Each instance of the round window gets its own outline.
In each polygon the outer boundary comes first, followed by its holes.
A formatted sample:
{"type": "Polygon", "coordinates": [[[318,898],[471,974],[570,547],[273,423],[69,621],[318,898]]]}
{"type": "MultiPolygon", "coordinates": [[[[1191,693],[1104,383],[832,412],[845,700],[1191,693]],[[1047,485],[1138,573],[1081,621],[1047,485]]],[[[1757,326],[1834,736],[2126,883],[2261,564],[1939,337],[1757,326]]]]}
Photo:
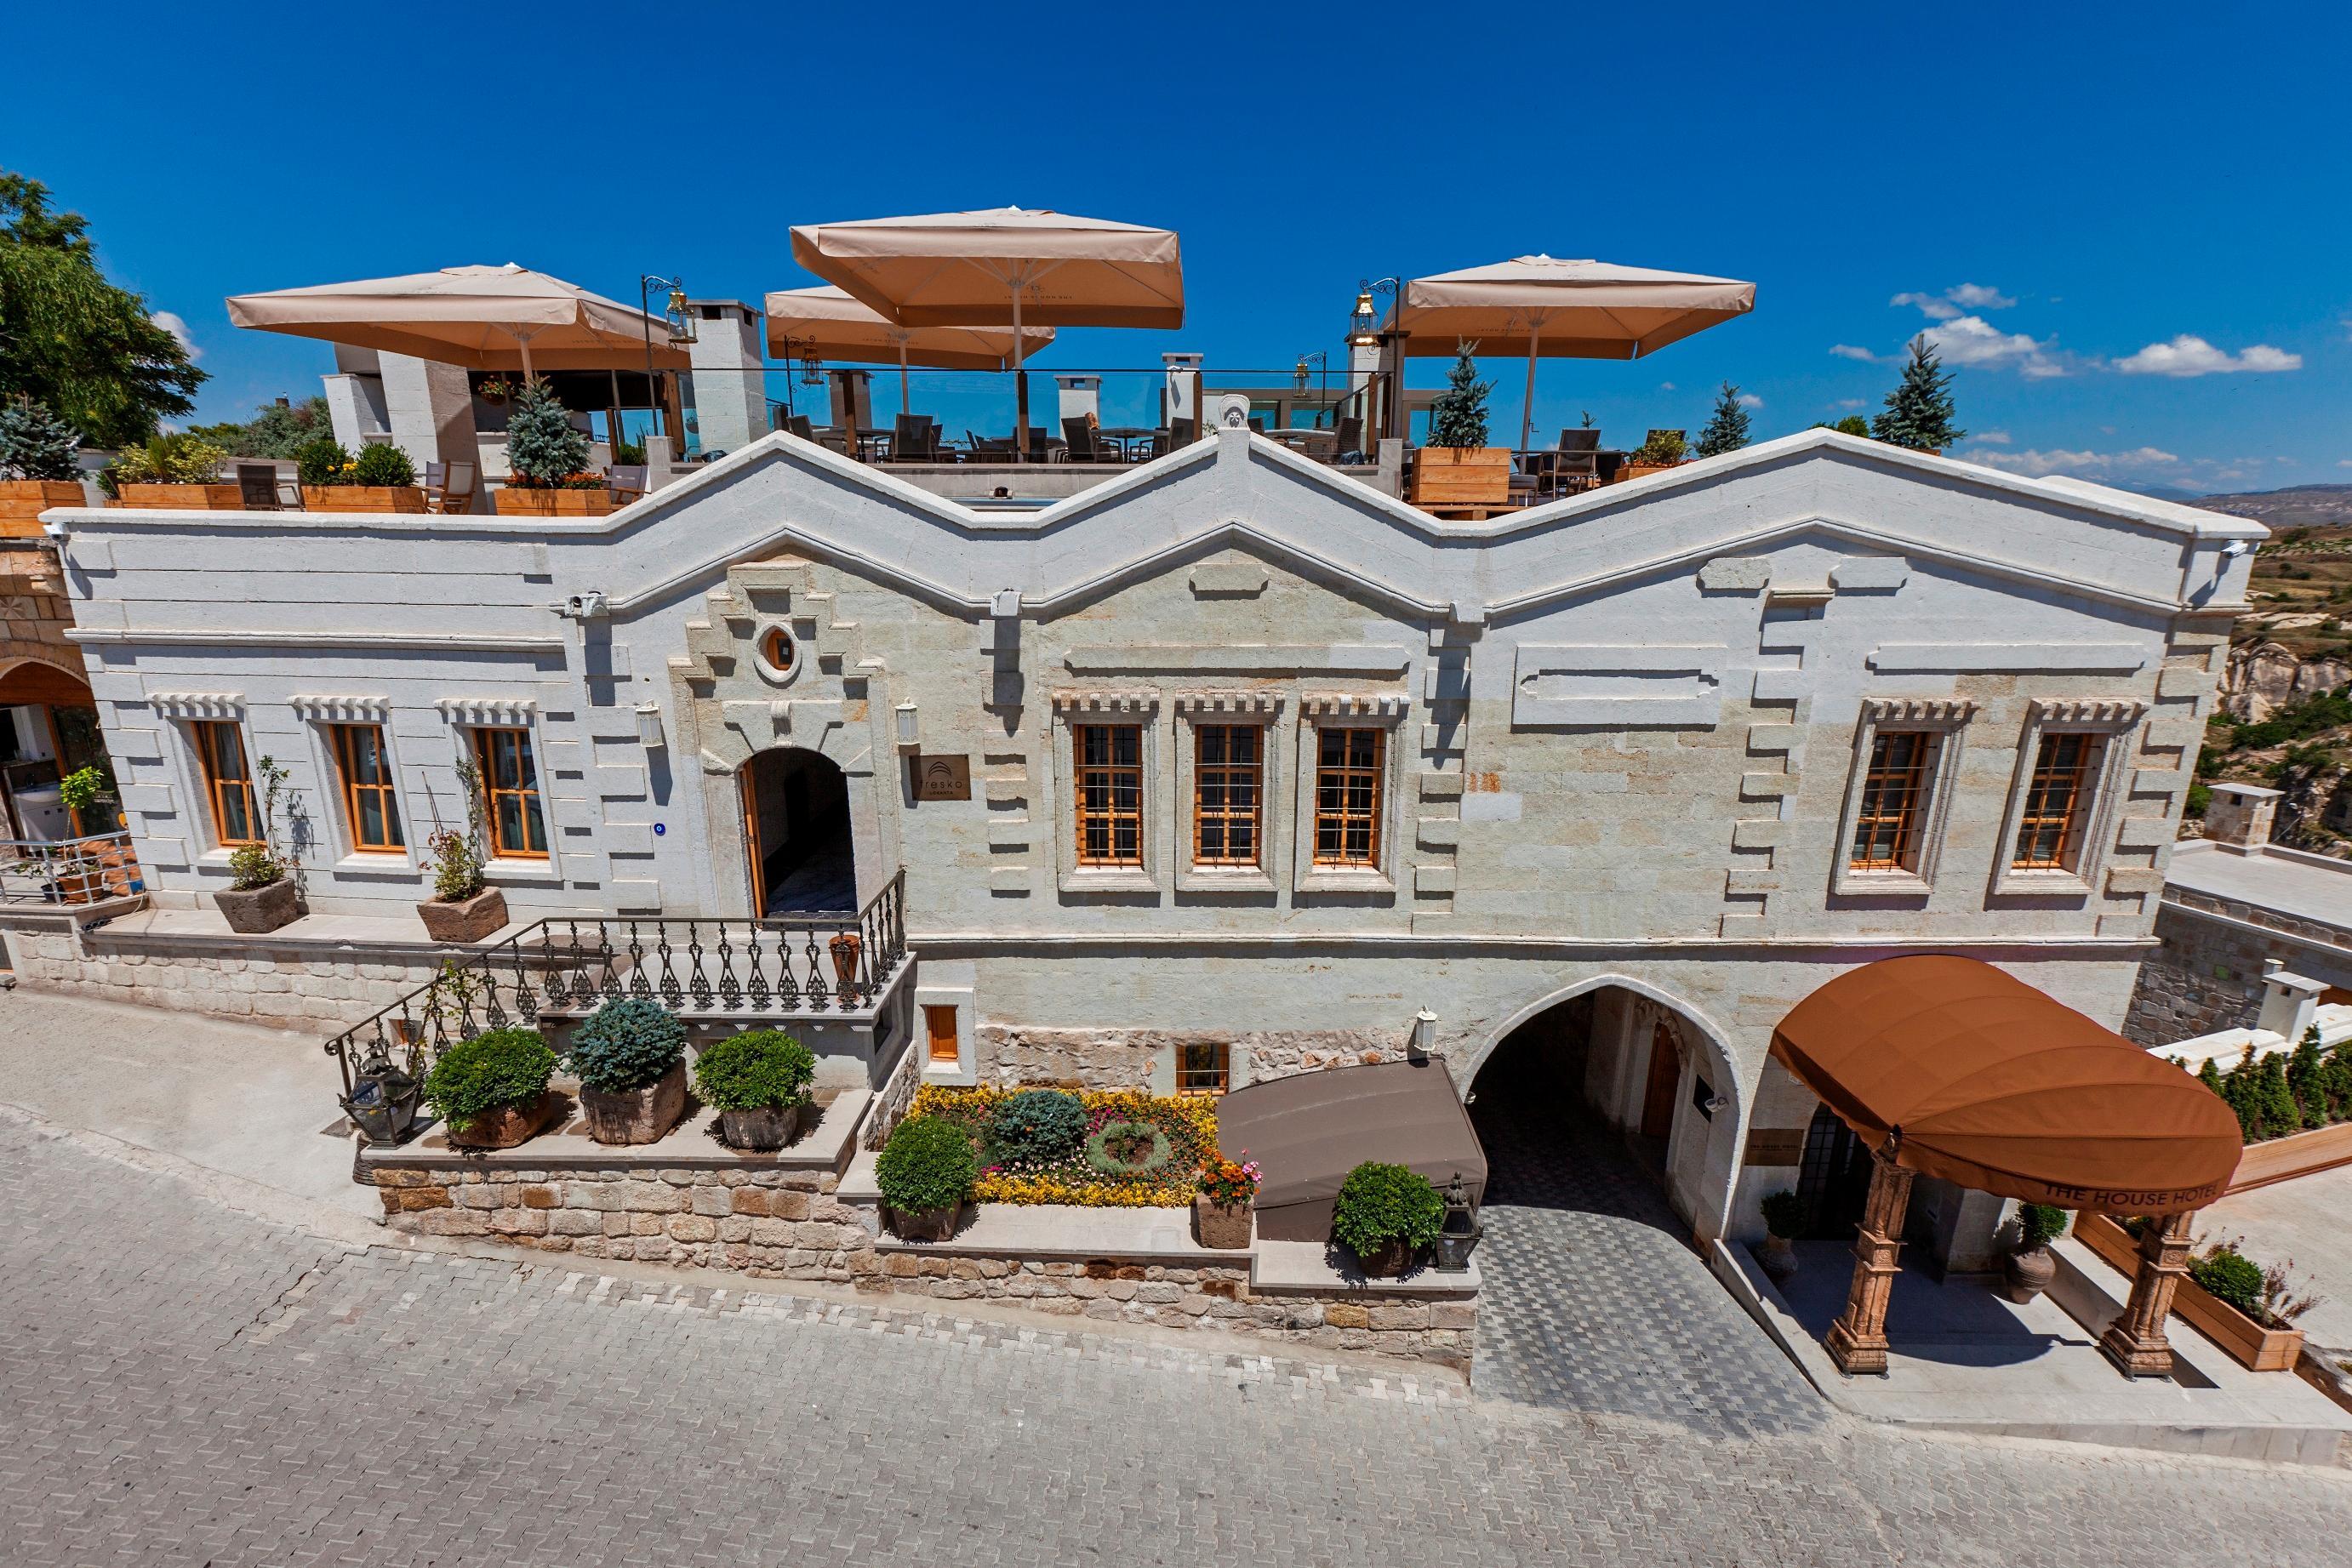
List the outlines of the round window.
{"type": "Polygon", "coordinates": [[[763,634],[759,646],[761,658],[772,673],[780,675],[791,673],[794,666],[797,655],[797,646],[787,628],[779,625],[771,628],[763,634]]]}

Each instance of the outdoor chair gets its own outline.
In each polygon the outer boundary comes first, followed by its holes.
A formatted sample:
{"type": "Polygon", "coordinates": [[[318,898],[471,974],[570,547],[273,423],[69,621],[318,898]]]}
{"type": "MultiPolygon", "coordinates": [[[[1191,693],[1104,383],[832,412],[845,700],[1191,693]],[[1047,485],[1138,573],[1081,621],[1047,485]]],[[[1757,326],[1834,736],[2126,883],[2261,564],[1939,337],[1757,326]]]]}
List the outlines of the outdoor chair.
{"type": "Polygon", "coordinates": [[[813,426],[810,416],[791,414],[785,418],[784,427],[788,433],[803,440],[814,440],[813,426]]]}
{"type": "Polygon", "coordinates": [[[1343,464],[1361,464],[1365,459],[1362,445],[1362,419],[1360,415],[1344,415],[1338,420],[1336,427],[1335,461],[1343,464]]]}
{"type": "Polygon", "coordinates": [[[1187,446],[1195,443],[1200,439],[1200,426],[1197,419],[1178,419],[1171,422],[1169,433],[1171,450],[1187,446]]]}
{"type": "Polygon", "coordinates": [[[1576,494],[1595,487],[1599,483],[1598,461],[1595,453],[1562,451],[1551,462],[1555,494],[1563,495],[1576,494]]]}
{"type": "Polygon", "coordinates": [[[1561,430],[1557,449],[1563,454],[1591,453],[1598,449],[1601,432],[1594,428],[1571,427],[1561,430]]]}
{"type": "Polygon", "coordinates": [[[892,462],[939,462],[937,423],[930,416],[901,413],[896,416],[890,454],[892,462]]]}
{"type": "Polygon", "coordinates": [[[468,462],[453,462],[446,465],[437,463],[428,464],[423,486],[429,509],[439,514],[463,514],[471,511],[478,486],[478,465],[468,462]]]}
{"type": "Polygon", "coordinates": [[[273,511],[303,509],[299,486],[280,481],[276,464],[241,464],[236,466],[241,503],[246,510],[273,511]]]}
{"type": "Polygon", "coordinates": [[[1090,417],[1064,418],[1062,422],[1066,438],[1066,460],[1071,463],[1091,464],[1121,462],[1120,449],[1102,439],[1097,423],[1090,417]]]}
{"type": "Polygon", "coordinates": [[[973,461],[982,463],[1010,463],[1013,455],[1013,444],[1010,438],[997,438],[982,437],[967,428],[966,440],[973,461]]]}
{"type": "Polygon", "coordinates": [[[625,505],[642,498],[646,494],[648,486],[648,470],[646,465],[611,465],[606,470],[607,486],[616,505],[625,505]]]}

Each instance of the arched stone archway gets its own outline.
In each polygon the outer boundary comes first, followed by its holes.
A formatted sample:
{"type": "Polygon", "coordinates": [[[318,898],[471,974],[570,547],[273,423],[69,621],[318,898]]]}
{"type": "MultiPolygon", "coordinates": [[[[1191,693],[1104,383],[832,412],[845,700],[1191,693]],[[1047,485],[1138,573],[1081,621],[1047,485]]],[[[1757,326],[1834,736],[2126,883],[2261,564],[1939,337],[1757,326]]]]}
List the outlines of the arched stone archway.
{"type": "Polygon", "coordinates": [[[735,771],[741,816],[746,869],[753,911],[765,915],[853,913],[860,907],[858,867],[848,779],[839,764],[819,751],[795,747],[772,747],[751,753],[735,771]]]}

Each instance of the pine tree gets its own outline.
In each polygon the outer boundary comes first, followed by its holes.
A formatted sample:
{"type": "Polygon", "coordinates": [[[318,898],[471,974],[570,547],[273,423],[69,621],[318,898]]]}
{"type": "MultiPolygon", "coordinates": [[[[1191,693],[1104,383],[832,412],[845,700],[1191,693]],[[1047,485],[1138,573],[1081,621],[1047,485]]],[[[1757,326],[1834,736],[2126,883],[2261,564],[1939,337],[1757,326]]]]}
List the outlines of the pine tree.
{"type": "Polygon", "coordinates": [[[1954,425],[1956,412],[1949,390],[1953,377],[1941,370],[1939,358],[1933,344],[1923,334],[1910,341],[1910,355],[1896,388],[1886,396],[1885,410],[1874,419],[1871,434],[1879,441],[1916,450],[1940,452],[1957,444],[1967,434],[1954,425]]]}
{"type": "Polygon", "coordinates": [[[2285,1066],[2285,1078],[2304,1127],[2323,1126],[2329,1119],[2326,1071],[2320,1049],[2320,1032],[2315,1024],[2307,1028],[2285,1066]]]}
{"type": "Polygon", "coordinates": [[[1486,447],[1488,438],[1486,399],[1493,387],[1492,382],[1479,382],[1472,355],[1464,350],[1450,371],[1448,389],[1433,399],[1431,406],[1430,444],[1453,450],[1486,447]]]}
{"type": "Polygon", "coordinates": [[[2283,1136],[2302,1130],[2303,1123],[2287,1080],[2284,1058],[2275,1052],[2263,1058],[2260,1064],[2259,1092],[2264,1137],[2269,1138],[2283,1136]]]}
{"type": "Polygon", "coordinates": [[[591,444],[588,435],[571,425],[569,415],[544,380],[534,380],[514,396],[507,427],[509,468],[529,486],[551,488],[582,471],[588,462],[591,444]]]}
{"type": "Polygon", "coordinates": [[[1701,432],[1695,449],[1696,457],[1706,458],[1742,449],[1749,441],[1749,415],[1739,401],[1739,388],[1727,381],[1721,384],[1717,400],[1707,423],[1701,432]]]}
{"type": "Polygon", "coordinates": [[[71,428],[53,416],[45,404],[21,397],[0,403],[0,477],[31,480],[68,480],[74,477],[79,437],[71,428]]]}
{"type": "Polygon", "coordinates": [[[2258,1092],[2259,1071],[2253,1061],[2253,1052],[2251,1045],[2239,1063],[2222,1078],[2221,1096],[2239,1119],[2242,1141],[2249,1144],[2260,1141],[2263,1136],[2262,1113],[2258,1092]]]}
{"type": "Polygon", "coordinates": [[[2328,1094],[2331,1120],[2352,1119],[2352,1039],[2339,1042],[2328,1052],[2326,1067],[2326,1082],[2328,1094]]]}

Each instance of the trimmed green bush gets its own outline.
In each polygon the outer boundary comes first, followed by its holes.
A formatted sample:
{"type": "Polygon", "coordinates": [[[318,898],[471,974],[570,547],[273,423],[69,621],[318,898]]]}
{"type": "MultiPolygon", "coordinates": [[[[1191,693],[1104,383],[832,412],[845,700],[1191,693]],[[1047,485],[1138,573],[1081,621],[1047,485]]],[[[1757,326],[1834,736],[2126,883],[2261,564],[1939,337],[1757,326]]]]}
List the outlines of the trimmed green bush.
{"type": "Polygon", "coordinates": [[[423,1099],[444,1123],[462,1125],[503,1107],[533,1103],[545,1092],[557,1065],[557,1057],[536,1030],[520,1028],[492,1030],[451,1047],[435,1063],[424,1081],[423,1099]]]}
{"type": "Polygon", "coordinates": [[[1089,1166],[1110,1176],[1129,1176],[1156,1170],[1165,1166],[1172,1155],[1172,1145],[1165,1131],[1150,1124],[1129,1121],[1111,1121],[1085,1139],[1085,1157],[1089,1166]],[[1130,1148],[1140,1145],[1141,1157],[1124,1161],[1114,1148],[1130,1148]]]}
{"type": "Polygon", "coordinates": [[[2211,1296],[2252,1316],[2263,1291],[2263,1272],[2262,1268],[2230,1246],[2221,1244],[2189,1264],[2189,1278],[2211,1296]]]}
{"type": "Polygon", "coordinates": [[[952,1123],[935,1117],[919,1116],[904,1119],[896,1126],[876,1163],[876,1180],[883,1201],[896,1211],[921,1213],[959,1207],[970,1193],[978,1167],[969,1135],[952,1123]]]}
{"type": "Polygon", "coordinates": [[[696,1058],[693,1071],[698,1099],[707,1105],[720,1111],[752,1111],[790,1106],[807,1099],[815,1066],[814,1054],[795,1039],[777,1030],[751,1030],[730,1036],[706,1048],[696,1058]]]}
{"type": "Polygon", "coordinates": [[[655,1000],[635,998],[605,1002],[573,1033],[565,1056],[566,1066],[578,1077],[583,1088],[601,1092],[625,1092],[646,1087],[659,1081],[681,1061],[687,1035],[683,1022],[655,1000]]]}
{"type": "Polygon", "coordinates": [[[1087,1137],[1088,1118],[1077,1096],[1059,1090],[1037,1089],[1018,1092],[1003,1102],[992,1114],[985,1135],[992,1163],[1013,1168],[1045,1166],[1071,1157],[1087,1137]]]}
{"type": "Polygon", "coordinates": [[[2068,1211],[2057,1206],[2035,1203],[2021,1205],[2018,1216],[2021,1248],[2029,1250],[2043,1247],[2065,1232],[2069,1222],[2068,1211]]]}
{"type": "Polygon", "coordinates": [[[331,437],[322,436],[303,445],[295,455],[300,484],[315,486],[326,486],[348,482],[348,475],[352,466],[352,459],[348,450],[331,437]]]}
{"type": "Polygon", "coordinates": [[[1388,1242],[1401,1240],[1414,1248],[1433,1243],[1442,1231],[1445,1210],[1444,1198],[1428,1179],[1402,1166],[1366,1162],[1350,1170],[1336,1198],[1333,1228],[1335,1239],[1361,1257],[1379,1251],[1388,1242]]]}
{"type": "Polygon", "coordinates": [[[407,486],[415,483],[416,474],[413,462],[405,452],[395,445],[381,444],[365,446],[360,454],[352,469],[352,484],[364,486],[407,486]]]}
{"type": "Polygon", "coordinates": [[[1761,1204],[1762,1215],[1768,1230],[1772,1236],[1786,1239],[1795,1239],[1805,1226],[1807,1205],[1793,1190],[1782,1189],[1764,1197],[1761,1204]]]}

